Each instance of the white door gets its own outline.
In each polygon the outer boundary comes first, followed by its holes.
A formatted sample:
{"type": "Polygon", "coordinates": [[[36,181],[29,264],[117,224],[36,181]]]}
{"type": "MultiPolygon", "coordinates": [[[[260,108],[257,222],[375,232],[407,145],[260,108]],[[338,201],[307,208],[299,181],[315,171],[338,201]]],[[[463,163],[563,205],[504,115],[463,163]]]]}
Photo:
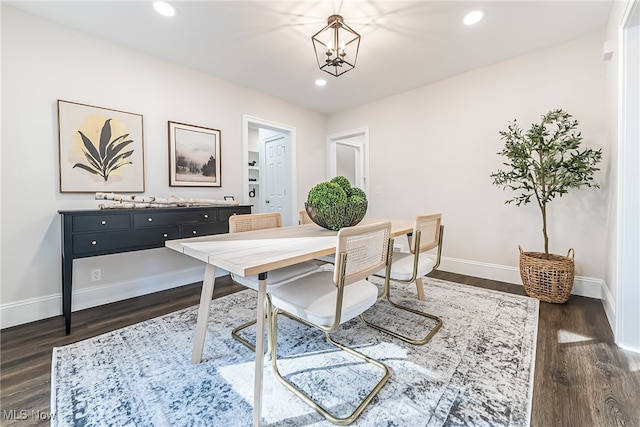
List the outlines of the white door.
{"type": "Polygon", "coordinates": [[[335,141],[336,156],[335,157],[336,167],[334,175],[346,177],[352,185],[364,189],[366,185],[363,174],[364,166],[363,158],[364,148],[361,143],[355,143],[348,141],[335,141]]]}
{"type": "Polygon", "coordinates": [[[328,144],[327,147],[328,161],[327,180],[339,175],[345,176],[353,185],[362,189],[367,195],[369,194],[368,159],[368,128],[364,128],[328,135],[327,140],[328,144]]]}
{"type": "Polygon", "coordinates": [[[264,141],[264,183],[265,187],[264,200],[264,212],[280,212],[282,216],[282,221],[283,225],[288,225],[292,224],[291,211],[290,207],[292,202],[291,196],[290,179],[291,172],[289,161],[290,138],[288,134],[281,134],[264,141]]]}

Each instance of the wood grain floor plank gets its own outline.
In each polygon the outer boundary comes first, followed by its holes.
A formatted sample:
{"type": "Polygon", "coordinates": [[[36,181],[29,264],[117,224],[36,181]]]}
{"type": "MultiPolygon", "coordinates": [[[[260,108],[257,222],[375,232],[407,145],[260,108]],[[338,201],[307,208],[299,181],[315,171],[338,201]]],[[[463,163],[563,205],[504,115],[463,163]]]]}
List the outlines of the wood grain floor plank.
{"type": "MultiPolygon", "coordinates": [[[[600,300],[573,296],[564,304],[541,303],[538,330],[531,425],[537,427],[612,427],[623,426],[640,427],[640,355],[619,349],[616,345],[600,300]]],[[[45,419],[49,410],[51,355],[52,348],[68,344],[198,304],[201,282],[157,293],[73,313],[72,334],[64,335],[64,322],[61,316],[3,330],[0,334],[0,427],[48,426],[50,421],[32,416],[32,412],[45,419]],[[15,411],[26,410],[29,416],[26,420],[6,419],[15,411]]],[[[445,272],[433,272],[433,277],[479,287],[522,295],[526,294],[521,286],[445,272]]],[[[226,277],[217,279],[214,299],[243,289],[226,277]]]]}

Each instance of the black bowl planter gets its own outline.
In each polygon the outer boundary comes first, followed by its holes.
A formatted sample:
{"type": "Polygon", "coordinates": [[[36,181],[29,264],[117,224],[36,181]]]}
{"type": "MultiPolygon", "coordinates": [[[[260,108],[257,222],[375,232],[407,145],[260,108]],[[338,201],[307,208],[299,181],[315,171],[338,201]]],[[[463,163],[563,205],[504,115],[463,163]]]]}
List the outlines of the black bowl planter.
{"type": "Polygon", "coordinates": [[[313,222],[322,227],[327,229],[336,231],[342,228],[356,225],[365,217],[368,205],[368,201],[357,203],[357,202],[337,204],[326,208],[316,208],[305,201],[305,208],[309,217],[313,222]]]}

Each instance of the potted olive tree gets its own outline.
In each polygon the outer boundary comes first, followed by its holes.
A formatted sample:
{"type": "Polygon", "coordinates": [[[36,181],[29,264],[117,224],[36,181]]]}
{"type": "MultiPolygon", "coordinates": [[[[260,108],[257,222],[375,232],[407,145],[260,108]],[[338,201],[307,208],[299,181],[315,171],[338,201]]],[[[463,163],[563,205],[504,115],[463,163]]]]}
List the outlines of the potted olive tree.
{"type": "Polygon", "coordinates": [[[505,145],[499,154],[505,158],[505,170],[499,170],[491,174],[494,185],[517,193],[505,203],[514,203],[518,206],[527,204],[533,200],[537,201],[542,217],[542,232],[544,240],[544,252],[524,252],[520,247],[520,272],[524,287],[528,295],[548,302],[563,303],[568,300],[573,286],[574,274],[574,250],[570,248],[566,257],[549,253],[549,240],[547,230],[547,205],[557,196],[564,196],[570,189],[585,186],[599,188],[598,184],[593,181],[593,174],[600,169],[595,167],[602,157],[602,149],[581,148],[582,138],[581,133],[577,131],[578,123],[572,116],[563,110],[557,109],[542,115],[540,123],[533,123],[526,133],[514,120],[508,124],[507,130],[499,132],[505,145]]]}

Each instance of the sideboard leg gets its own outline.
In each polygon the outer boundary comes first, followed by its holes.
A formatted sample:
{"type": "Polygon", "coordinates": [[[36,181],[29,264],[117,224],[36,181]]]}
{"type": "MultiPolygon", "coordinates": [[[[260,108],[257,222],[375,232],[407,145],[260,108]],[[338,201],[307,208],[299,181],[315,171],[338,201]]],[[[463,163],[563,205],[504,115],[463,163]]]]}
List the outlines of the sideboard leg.
{"type": "Polygon", "coordinates": [[[62,280],[63,312],[65,323],[65,331],[68,336],[71,331],[71,316],[72,294],[72,274],[73,260],[72,258],[63,256],[62,261],[62,280]]]}

